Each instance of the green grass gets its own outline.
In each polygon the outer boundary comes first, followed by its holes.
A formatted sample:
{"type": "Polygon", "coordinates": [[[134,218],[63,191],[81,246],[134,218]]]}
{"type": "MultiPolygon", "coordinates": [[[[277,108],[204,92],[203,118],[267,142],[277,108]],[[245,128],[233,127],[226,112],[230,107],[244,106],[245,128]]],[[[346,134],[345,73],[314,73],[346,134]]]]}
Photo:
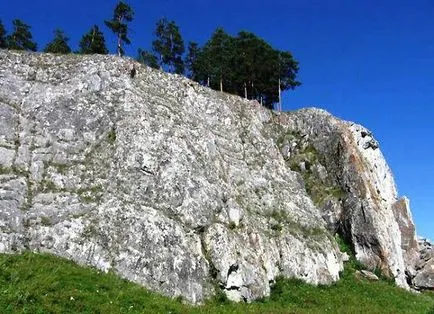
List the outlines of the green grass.
{"type": "Polygon", "coordinates": [[[416,295],[395,287],[388,281],[371,282],[354,278],[352,266],[346,268],[342,279],[334,285],[314,287],[297,280],[289,280],[279,279],[274,286],[270,297],[250,304],[237,304],[229,302],[222,298],[211,300],[205,305],[198,307],[183,304],[180,299],[171,299],[147,291],[139,286],[121,279],[114,275],[101,273],[91,268],[77,266],[72,262],[45,254],[25,253],[21,255],[0,255],[0,313],[7,313],[434,313],[434,294],[426,294],[416,295]]]}

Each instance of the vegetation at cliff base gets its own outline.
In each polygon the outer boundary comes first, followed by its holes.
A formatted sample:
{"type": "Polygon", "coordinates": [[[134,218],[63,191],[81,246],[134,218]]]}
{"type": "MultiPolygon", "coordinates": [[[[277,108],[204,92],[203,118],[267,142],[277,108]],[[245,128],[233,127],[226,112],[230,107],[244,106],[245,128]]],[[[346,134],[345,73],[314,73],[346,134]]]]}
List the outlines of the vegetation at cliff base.
{"type": "Polygon", "coordinates": [[[0,255],[0,305],[1,313],[434,313],[434,294],[426,293],[417,295],[396,287],[388,281],[372,282],[355,277],[353,265],[348,265],[340,281],[330,286],[312,286],[297,280],[279,279],[272,289],[271,297],[248,304],[230,302],[222,298],[212,300],[201,306],[193,306],[183,303],[181,298],[171,299],[149,291],[137,285],[121,279],[112,273],[104,274],[92,268],[79,266],[68,260],[45,254],[36,254],[27,252],[21,255],[0,255]]]}

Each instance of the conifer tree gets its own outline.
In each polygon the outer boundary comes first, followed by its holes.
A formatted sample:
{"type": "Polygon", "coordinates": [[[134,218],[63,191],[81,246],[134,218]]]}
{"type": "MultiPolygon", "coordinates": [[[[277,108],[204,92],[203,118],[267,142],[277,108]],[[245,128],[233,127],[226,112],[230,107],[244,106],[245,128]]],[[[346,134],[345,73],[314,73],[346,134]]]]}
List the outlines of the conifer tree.
{"type": "Polygon", "coordinates": [[[146,50],[143,50],[139,48],[138,51],[138,56],[137,60],[142,63],[150,67],[157,69],[159,68],[158,59],[155,55],[150,52],[146,50]]]}
{"type": "Polygon", "coordinates": [[[69,38],[65,35],[63,31],[57,28],[54,32],[55,35],[53,40],[47,44],[47,45],[44,50],[44,52],[48,53],[52,53],[65,54],[71,53],[71,49],[68,44],[69,38]]]}
{"type": "Polygon", "coordinates": [[[79,45],[79,49],[78,53],[83,54],[107,54],[109,50],[107,50],[103,33],[99,29],[97,25],[94,25],[81,39],[79,45]]]}
{"type": "Polygon", "coordinates": [[[32,35],[30,31],[30,26],[26,24],[22,21],[16,18],[13,22],[13,32],[6,37],[6,44],[9,49],[17,50],[36,51],[37,49],[37,45],[32,39],[32,35]]]}
{"type": "Polygon", "coordinates": [[[299,67],[298,62],[293,59],[291,53],[274,49],[266,42],[252,33],[242,31],[234,38],[219,27],[201,49],[197,50],[197,57],[189,59],[192,64],[188,64],[188,69],[192,72],[191,77],[195,80],[214,89],[231,93],[250,99],[256,99],[269,108],[279,101],[279,92],[295,88],[301,84],[296,79],[299,67]]]}
{"type": "Polygon", "coordinates": [[[179,28],[174,21],[170,21],[170,22],[163,18],[157,21],[155,33],[156,38],[152,43],[154,52],[159,56],[160,67],[172,73],[183,74],[184,72],[184,63],[182,56],[185,51],[184,43],[179,28]]]}
{"type": "Polygon", "coordinates": [[[117,37],[117,52],[120,57],[124,54],[123,44],[130,44],[131,42],[127,35],[128,33],[128,27],[127,22],[131,22],[133,19],[134,13],[131,7],[127,3],[122,0],[120,0],[114,9],[113,18],[105,21],[106,26],[110,28],[117,37]]]}
{"type": "Polygon", "coordinates": [[[200,65],[197,62],[197,58],[200,53],[200,49],[197,42],[189,42],[188,44],[187,55],[184,62],[185,64],[187,77],[191,79],[196,80],[195,74],[198,72],[196,68],[200,65]]]}
{"type": "Polygon", "coordinates": [[[2,49],[7,48],[6,41],[6,30],[3,25],[1,19],[0,21],[0,49],[2,49]]]}
{"type": "Polygon", "coordinates": [[[198,59],[199,64],[201,65],[201,71],[205,72],[200,76],[202,80],[206,77],[209,81],[209,85],[214,89],[234,93],[233,82],[232,76],[234,75],[234,70],[237,66],[235,62],[234,38],[226,33],[222,28],[218,28],[213,34],[210,39],[205,45],[198,59]]]}

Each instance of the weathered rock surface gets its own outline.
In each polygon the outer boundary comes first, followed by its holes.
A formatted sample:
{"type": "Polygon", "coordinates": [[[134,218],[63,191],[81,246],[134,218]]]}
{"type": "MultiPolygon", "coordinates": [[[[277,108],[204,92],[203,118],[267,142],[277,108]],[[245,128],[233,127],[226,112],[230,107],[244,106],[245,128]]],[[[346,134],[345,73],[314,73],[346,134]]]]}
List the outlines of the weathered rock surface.
{"type": "Polygon", "coordinates": [[[379,280],[378,276],[371,272],[366,270],[362,270],[360,271],[356,271],[355,275],[357,276],[355,277],[364,278],[373,281],[377,281],[379,280]]]}
{"type": "Polygon", "coordinates": [[[1,252],[14,252],[27,249],[49,252],[106,270],[111,269],[124,277],[171,296],[181,295],[191,302],[199,302],[215,293],[216,288],[224,290],[232,300],[248,300],[269,295],[270,285],[277,276],[298,277],[315,284],[326,284],[337,280],[342,269],[341,255],[319,212],[306,193],[299,174],[288,169],[272,138],[265,136],[274,114],[262,108],[259,104],[210,90],[181,77],[170,75],[136,65],[138,72],[134,80],[129,77],[130,60],[109,56],[60,56],[0,51],[0,99],[1,127],[0,222],[1,252]]]}
{"type": "Polygon", "coordinates": [[[434,289],[434,246],[429,240],[421,238],[418,242],[420,250],[420,257],[415,264],[416,272],[413,281],[414,286],[421,289],[434,289]]]}
{"type": "Polygon", "coordinates": [[[404,288],[406,266],[415,264],[404,259],[413,246],[410,223],[407,236],[401,238],[400,217],[405,214],[407,221],[412,222],[408,207],[401,209],[392,175],[371,133],[360,126],[339,120],[322,110],[312,109],[277,115],[254,102],[208,89],[179,76],[170,75],[135,64],[138,71],[134,80],[128,75],[132,61],[111,56],[61,56],[0,51],[0,252],[17,252],[27,249],[48,252],[105,270],[111,269],[123,277],[170,296],[182,296],[191,302],[201,302],[221,288],[232,300],[250,300],[267,295],[276,276],[297,277],[314,284],[326,284],[337,280],[342,269],[342,256],[333,237],[335,231],[345,235],[354,245],[357,258],[371,268],[380,268],[404,288]]]}
{"type": "Polygon", "coordinates": [[[405,196],[393,204],[392,209],[394,213],[396,219],[401,233],[401,247],[403,251],[404,255],[404,260],[406,268],[407,281],[411,281],[411,279],[415,276],[417,272],[416,268],[420,257],[420,249],[417,240],[415,225],[414,225],[411,214],[409,201],[405,196]]]}
{"type": "Polygon", "coordinates": [[[405,273],[406,269],[405,252],[410,255],[415,235],[408,207],[400,206],[405,200],[399,200],[392,174],[379,148],[378,144],[369,131],[360,125],[340,120],[321,110],[308,109],[286,114],[279,120],[285,134],[278,140],[283,152],[291,152],[286,157],[288,165],[293,169],[302,173],[308,190],[316,204],[320,208],[330,230],[337,231],[346,236],[354,246],[356,258],[371,269],[381,269],[386,275],[394,277],[399,286],[408,288],[405,273]],[[401,241],[401,231],[399,223],[402,219],[412,224],[406,229],[405,239],[401,241]]]}

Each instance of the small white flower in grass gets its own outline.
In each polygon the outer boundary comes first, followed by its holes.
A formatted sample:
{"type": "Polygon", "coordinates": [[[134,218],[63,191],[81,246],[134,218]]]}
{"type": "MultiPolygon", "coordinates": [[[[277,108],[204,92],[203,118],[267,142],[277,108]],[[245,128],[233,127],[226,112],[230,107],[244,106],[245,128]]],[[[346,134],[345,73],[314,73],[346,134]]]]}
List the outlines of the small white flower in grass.
{"type": "Polygon", "coordinates": [[[71,296],[70,299],[71,301],[75,300],[74,297],[71,296]]]}

